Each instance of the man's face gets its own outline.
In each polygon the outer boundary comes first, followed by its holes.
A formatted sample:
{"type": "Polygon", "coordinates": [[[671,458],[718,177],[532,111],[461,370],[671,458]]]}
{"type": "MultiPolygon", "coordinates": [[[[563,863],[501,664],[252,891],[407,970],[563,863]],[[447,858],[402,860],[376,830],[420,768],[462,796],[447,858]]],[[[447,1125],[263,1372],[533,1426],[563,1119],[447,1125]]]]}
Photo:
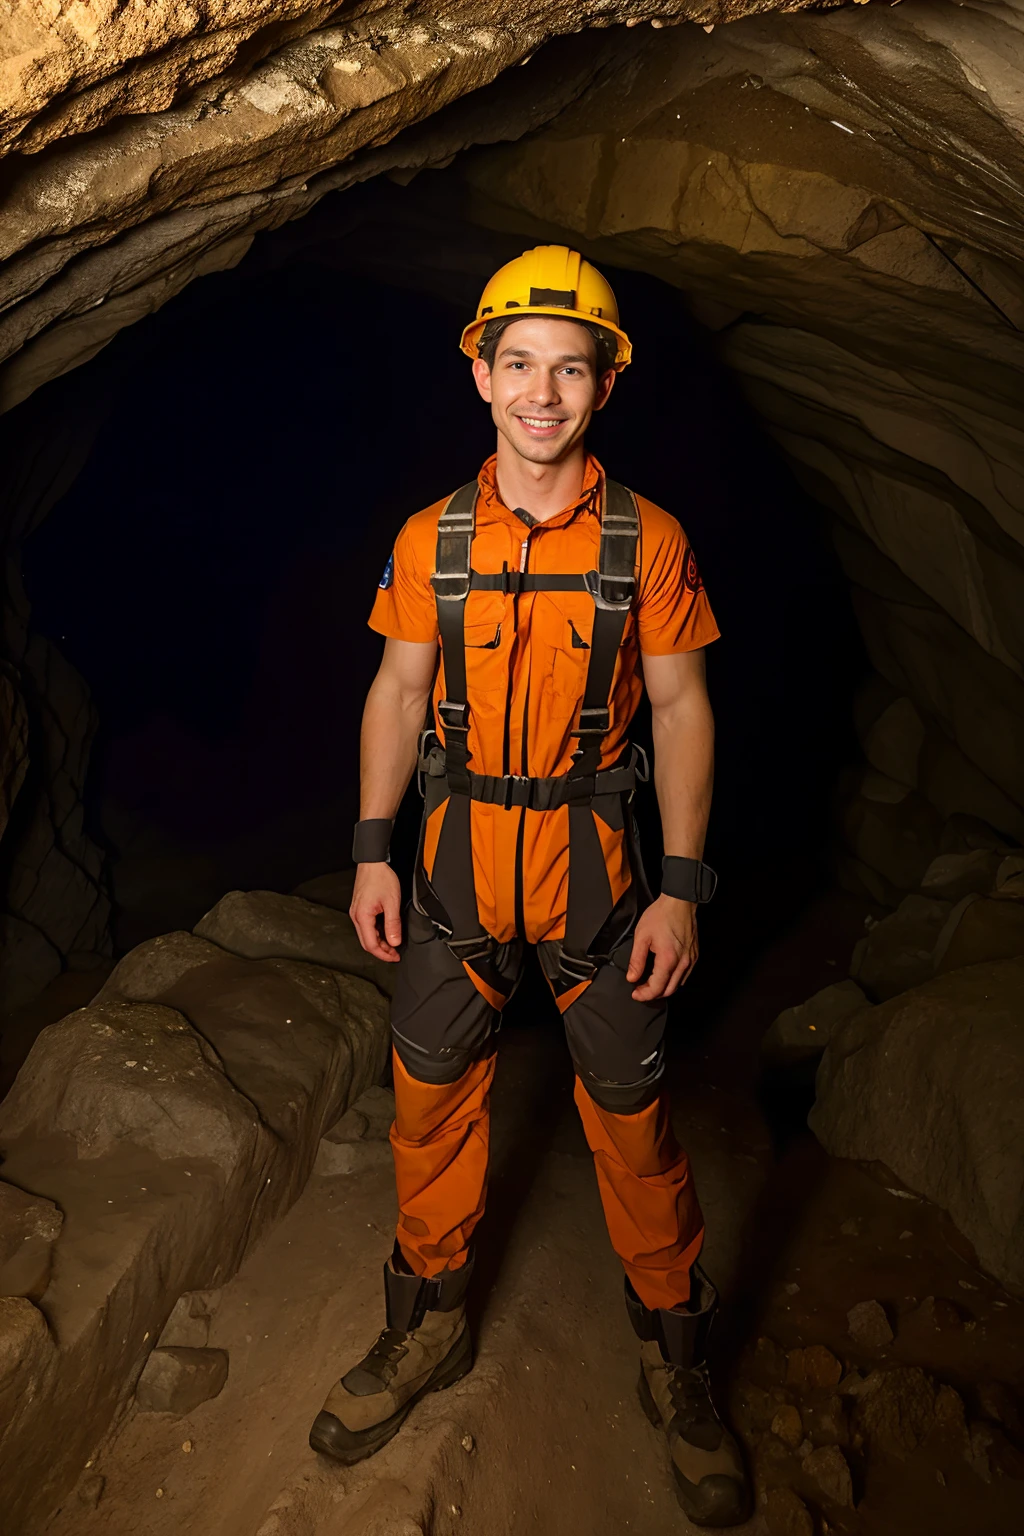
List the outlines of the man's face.
{"type": "Polygon", "coordinates": [[[473,362],[474,377],[481,396],[490,403],[495,426],[518,455],[532,464],[559,463],[582,438],[594,411],[603,408],[617,375],[611,369],[600,378],[596,375],[594,339],[584,327],[573,321],[533,315],[509,325],[500,337],[492,368],[479,358],[473,362]]]}

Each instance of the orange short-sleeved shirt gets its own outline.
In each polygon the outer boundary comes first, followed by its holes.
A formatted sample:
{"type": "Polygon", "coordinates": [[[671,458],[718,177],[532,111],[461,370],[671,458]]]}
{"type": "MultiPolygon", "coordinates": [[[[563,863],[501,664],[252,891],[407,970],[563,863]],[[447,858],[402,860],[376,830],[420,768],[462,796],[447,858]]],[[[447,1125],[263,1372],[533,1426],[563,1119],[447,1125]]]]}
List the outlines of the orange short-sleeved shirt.
{"type": "MultiPolygon", "coordinates": [[[[472,769],[478,773],[547,776],[567,772],[576,743],[571,733],[583,694],[595,604],[586,592],[535,592],[516,595],[474,590],[467,599],[465,618],[467,692],[470,708],[472,769]]],[[[640,656],[674,654],[704,647],[719,634],[688,540],[676,518],[638,496],[641,531],[637,555],[637,597],[627,623],[611,690],[611,727],[604,744],[602,766],[609,766],[619,755],[642,692],[640,656]]],[[[597,569],[600,543],[600,495],[604,472],[595,458],[588,454],[580,497],[555,517],[539,524],[503,506],[497,487],[494,456],[481,468],[472,559],[477,572],[500,572],[503,567],[545,574],[577,573],[597,569]]],[[[402,528],[380,585],[369,622],[371,627],[387,637],[422,643],[438,641],[435,599],[429,579],[435,567],[437,525],[447,497],[410,518],[402,528]]],[[[434,703],[445,697],[443,656],[434,703]]]]}

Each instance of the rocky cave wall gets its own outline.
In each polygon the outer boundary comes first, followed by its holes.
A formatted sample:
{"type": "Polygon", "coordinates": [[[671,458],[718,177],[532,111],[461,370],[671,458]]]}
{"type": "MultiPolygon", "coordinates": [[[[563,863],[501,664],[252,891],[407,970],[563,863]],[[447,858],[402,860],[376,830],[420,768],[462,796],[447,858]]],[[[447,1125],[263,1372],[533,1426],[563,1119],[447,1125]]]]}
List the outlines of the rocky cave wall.
{"type": "MultiPolygon", "coordinates": [[[[96,355],[121,329],[164,303],[196,276],[237,264],[257,236],[300,218],[325,196],[382,174],[409,185],[410,216],[574,241],[598,259],[649,271],[688,295],[812,496],[830,512],[877,679],[857,705],[869,770],[847,799],[848,877],[885,903],[914,887],[935,850],[980,837],[979,821],[1016,840],[1024,836],[1024,624],[1018,596],[1024,538],[1021,429],[1024,8],[923,0],[808,10],[759,4],[678,5],[606,0],[587,5],[312,6],[242,2],[181,12],[171,7],[74,7],[41,25],[35,5],[14,6],[6,32],[0,405],[7,413],[4,538],[10,558],[0,699],[11,724],[4,738],[7,1000],[106,945],[102,861],[81,827],[81,790],[91,722],[86,688],[30,631],[16,573],[18,542],[58,497],[81,461],[103,400],[33,391],[96,355]]],[[[778,580],[765,530],[765,580],[778,580]]],[[[358,260],[359,223],[347,235],[358,260]]]]}

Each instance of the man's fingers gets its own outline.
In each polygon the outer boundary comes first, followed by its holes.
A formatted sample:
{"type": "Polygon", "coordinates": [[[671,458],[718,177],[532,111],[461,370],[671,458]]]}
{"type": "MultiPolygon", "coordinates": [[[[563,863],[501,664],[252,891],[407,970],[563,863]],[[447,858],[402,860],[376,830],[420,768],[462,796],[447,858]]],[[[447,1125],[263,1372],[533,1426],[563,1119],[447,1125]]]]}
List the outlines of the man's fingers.
{"type": "Polygon", "coordinates": [[[650,1001],[662,997],[674,967],[674,960],[670,950],[660,955],[655,952],[655,963],[650,977],[644,985],[633,992],[633,999],[640,1001],[650,1001]]]}
{"type": "Polygon", "coordinates": [[[400,896],[397,892],[394,896],[385,897],[383,904],[383,920],[384,934],[388,944],[397,948],[402,942],[402,930],[400,910],[401,905],[400,896]]]}
{"type": "Polygon", "coordinates": [[[666,997],[674,994],[687,979],[693,968],[694,958],[690,953],[684,953],[672,972],[664,993],[666,997]]]}
{"type": "Polygon", "coordinates": [[[391,961],[399,959],[393,947],[382,939],[378,929],[376,920],[381,907],[379,903],[372,908],[361,908],[354,906],[349,911],[362,949],[376,958],[391,961]]]}
{"type": "Polygon", "coordinates": [[[630,958],[627,970],[627,980],[632,983],[638,981],[643,972],[650,946],[650,940],[638,932],[634,936],[630,958]]]}

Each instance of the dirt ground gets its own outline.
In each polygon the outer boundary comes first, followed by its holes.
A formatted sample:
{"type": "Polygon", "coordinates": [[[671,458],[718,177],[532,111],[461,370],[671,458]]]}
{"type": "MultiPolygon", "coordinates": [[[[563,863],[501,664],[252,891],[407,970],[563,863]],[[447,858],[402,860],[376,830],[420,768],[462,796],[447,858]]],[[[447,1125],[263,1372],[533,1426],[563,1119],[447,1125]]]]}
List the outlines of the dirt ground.
{"type": "MultiPolygon", "coordinates": [[[[590,1159],[572,1106],[570,1069],[556,1017],[539,990],[526,987],[503,1033],[494,1108],[493,1174],[475,1281],[476,1368],[461,1384],[420,1404],[392,1445],[355,1470],[335,1467],[308,1449],[307,1430],[333,1380],[365,1350],[382,1324],[381,1268],[392,1243],[394,1196],[388,1146],[373,1125],[336,1164],[348,1171],[313,1178],[299,1201],[219,1295],[209,1343],[228,1351],[231,1369],[222,1393],[185,1418],[133,1411],[96,1454],[47,1536],[463,1536],[659,1536],[693,1531],[676,1504],[664,1449],[637,1405],[637,1349],[623,1309],[621,1272],[607,1243],[590,1159]]],[[[757,1337],[768,1335],[784,1348],[825,1343],[848,1367],[914,1363],[962,1390],[972,1415],[977,1383],[990,1376],[1019,1387],[1024,1379],[1024,1307],[984,1276],[942,1214],[900,1190],[884,1172],[828,1160],[798,1124],[805,1083],[773,1088],[768,1106],[759,1103],[755,1042],[776,1010],[835,978],[835,959],[861,919],[842,903],[768,950],[714,1029],[682,1042],[672,1065],[678,1128],[691,1153],[710,1231],[704,1261],[726,1297],[716,1360],[721,1393],[742,1421],[757,1337]],[[880,1361],[860,1355],[845,1331],[848,1307],[867,1298],[881,1298],[896,1321],[896,1342],[880,1361]],[[918,1301],[929,1295],[954,1298],[962,1325],[942,1334],[916,1325],[918,1301]]],[[[986,1481],[965,1459],[937,1449],[853,1464],[857,1509],[818,1508],[815,1530],[895,1536],[1004,1535],[1021,1528],[1024,1482],[995,1467],[986,1481]]],[[[800,1489],[800,1466],[774,1456],[767,1476],[800,1489]]],[[[760,1512],[745,1531],[766,1531],[760,1512]]]]}

